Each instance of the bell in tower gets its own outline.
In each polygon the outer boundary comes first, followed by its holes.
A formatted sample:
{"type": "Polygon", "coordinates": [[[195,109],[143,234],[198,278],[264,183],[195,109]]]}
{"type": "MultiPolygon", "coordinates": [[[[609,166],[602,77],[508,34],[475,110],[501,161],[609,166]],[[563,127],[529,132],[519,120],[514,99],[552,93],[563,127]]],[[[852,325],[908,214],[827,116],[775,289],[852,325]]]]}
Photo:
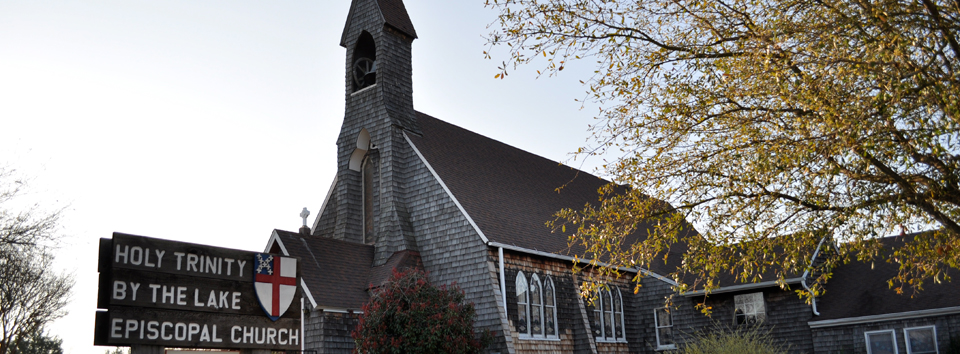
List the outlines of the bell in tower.
{"type": "Polygon", "coordinates": [[[376,84],[377,76],[376,46],[373,38],[368,31],[363,31],[358,38],[353,54],[354,61],[353,66],[353,91],[357,91],[370,86],[376,84]]]}
{"type": "Polygon", "coordinates": [[[338,141],[338,173],[329,198],[330,204],[324,208],[314,235],[375,246],[375,265],[380,265],[396,252],[418,250],[408,210],[409,196],[404,188],[410,167],[409,162],[417,157],[406,138],[407,134],[422,135],[413,106],[412,71],[412,42],[418,37],[401,0],[352,0],[340,43],[345,49],[345,97],[344,116],[338,141]]]}

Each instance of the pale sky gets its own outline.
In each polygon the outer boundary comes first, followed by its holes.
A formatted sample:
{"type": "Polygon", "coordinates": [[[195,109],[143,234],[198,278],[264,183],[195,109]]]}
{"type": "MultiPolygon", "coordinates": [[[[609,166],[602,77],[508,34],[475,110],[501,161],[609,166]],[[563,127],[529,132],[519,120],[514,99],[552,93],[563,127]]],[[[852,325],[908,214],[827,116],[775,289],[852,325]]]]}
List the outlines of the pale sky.
{"type": "MultiPolygon", "coordinates": [[[[273,228],[296,230],[300,225],[300,209],[309,208],[312,222],[335,173],[335,142],[343,116],[345,50],[338,45],[350,0],[300,1],[50,1],[0,0],[0,162],[32,177],[30,198],[49,208],[66,207],[63,223],[64,245],[57,252],[57,265],[76,278],[69,315],[50,326],[51,333],[64,339],[66,353],[102,353],[108,348],[92,346],[97,280],[97,239],[119,232],[249,250],[262,250],[273,228]]],[[[484,59],[486,26],[495,20],[496,11],[483,8],[483,0],[406,0],[406,6],[420,39],[413,42],[414,100],[416,110],[559,162],[585,143],[595,108],[579,109],[586,88],[578,82],[591,74],[589,63],[568,65],[560,77],[536,79],[535,67],[522,68],[501,81],[493,78],[505,56],[502,49],[494,52],[493,60],[484,59]]],[[[587,171],[603,163],[597,159],[586,162],[587,171]]]]}

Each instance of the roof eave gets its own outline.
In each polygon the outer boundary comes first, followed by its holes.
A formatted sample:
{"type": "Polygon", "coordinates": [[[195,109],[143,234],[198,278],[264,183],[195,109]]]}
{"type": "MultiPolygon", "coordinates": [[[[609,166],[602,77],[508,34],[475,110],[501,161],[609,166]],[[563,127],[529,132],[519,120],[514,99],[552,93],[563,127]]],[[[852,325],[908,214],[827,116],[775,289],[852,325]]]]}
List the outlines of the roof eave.
{"type": "Polygon", "coordinates": [[[950,307],[892,313],[875,315],[852,317],[827,320],[813,321],[808,322],[809,328],[820,328],[847,325],[861,324],[866,323],[872,323],[881,321],[902,320],[922,317],[937,316],[956,314],[960,314],[960,306],[950,307]]]}
{"type": "MultiPolygon", "coordinates": [[[[742,284],[722,287],[708,291],[706,290],[700,290],[685,292],[680,294],[681,296],[688,297],[734,292],[779,286],[781,282],[775,281],[765,281],[765,282],[742,284]]],[[[801,276],[796,278],[784,279],[783,284],[797,284],[802,282],[803,278],[801,276]]]]}

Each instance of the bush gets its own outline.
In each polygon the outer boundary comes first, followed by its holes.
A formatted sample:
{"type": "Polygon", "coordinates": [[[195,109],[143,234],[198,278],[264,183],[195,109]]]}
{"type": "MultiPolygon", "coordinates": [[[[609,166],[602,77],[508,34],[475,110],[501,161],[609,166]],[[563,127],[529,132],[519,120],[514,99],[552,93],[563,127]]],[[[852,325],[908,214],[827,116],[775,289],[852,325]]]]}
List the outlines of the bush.
{"type": "Polygon", "coordinates": [[[728,329],[719,326],[707,331],[695,333],[693,340],[674,353],[681,354],[781,354],[786,352],[786,348],[772,338],[769,331],[762,329],[758,326],[748,328],[728,329]]]}
{"type": "Polygon", "coordinates": [[[474,333],[473,322],[475,311],[472,304],[463,302],[465,297],[463,292],[455,284],[449,288],[445,286],[436,287],[430,284],[422,271],[411,269],[401,272],[395,271],[387,284],[377,291],[363,308],[363,313],[360,317],[358,326],[352,335],[356,345],[356,352],[369,354],[392,353],[479,353],[492,337],[485,331],[478,339],[474,333]]]}

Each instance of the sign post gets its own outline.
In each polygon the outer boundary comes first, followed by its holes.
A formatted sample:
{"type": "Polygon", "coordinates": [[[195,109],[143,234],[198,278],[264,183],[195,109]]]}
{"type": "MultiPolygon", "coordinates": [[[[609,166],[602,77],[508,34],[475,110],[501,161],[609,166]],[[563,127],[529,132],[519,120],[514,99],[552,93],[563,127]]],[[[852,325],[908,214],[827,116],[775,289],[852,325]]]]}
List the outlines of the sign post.
{"type": "Polygon", "coordinates": [[[97,311],[95,345],[154,347],[283,350],[300,350],[302,343],[300,297],[300,264],[298,258],[115,233],[112,239],[100,239],[98,308],[106,311],[97,311]]]}

